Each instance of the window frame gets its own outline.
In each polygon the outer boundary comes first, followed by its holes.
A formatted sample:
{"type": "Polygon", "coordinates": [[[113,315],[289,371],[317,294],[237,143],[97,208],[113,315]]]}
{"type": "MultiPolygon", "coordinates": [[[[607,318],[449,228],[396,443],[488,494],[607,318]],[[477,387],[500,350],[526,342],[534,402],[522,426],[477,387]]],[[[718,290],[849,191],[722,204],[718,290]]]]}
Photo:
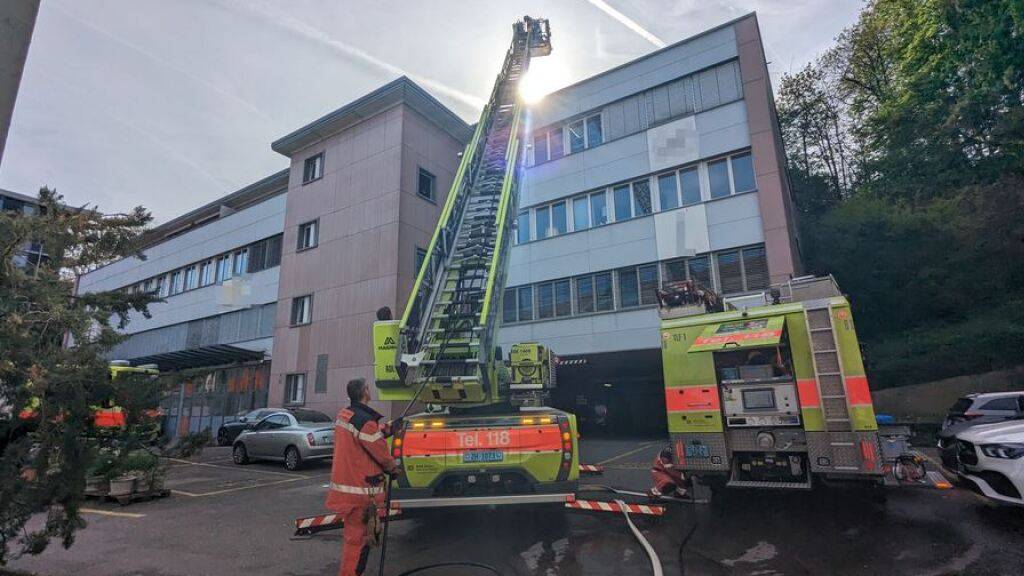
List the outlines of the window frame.
{"type": "Polygon", "coordinates": [[[298,224],[297,232],[296,252],[300,252],[318,247],[319,227],[319,218],[298,224]],[[308,244],[305,242],[307,230],[312,230],[310,242],[308,244]]]}
{"type": "Polygon", "coordinates": [[[435,204],[437,203],[437,179],[436,175],[421,166],[417,166],[417,181],[416,196],[422,199],[435,204]],[[421,191],[421,184],[424,176],[426,176],[430,184],[429,195],[424,195],[421,191]]]}
{"type": "Polygon", "coordinates": [[[312,323],[313,294],[306,294],[304,295],[292,297],[291,302],[289,322],[289,327],[294,327],[308,325],[312,323]],[[302,306],[302,314],[297,315],[297,306],[302,306]],[[305,302],[304,305],[299,303],[305,302]]]}
{"type": "Polygon", "coordinates": [[[283,406],[304,406],[306,397],[305,392],[307,377],[307,372],[298,372],[294,373],[289,373],[285,375],[283,406]],[[300,392],[297,400],[292,399],[295,397],[294,390],[298,390],[300,392]],[[292,387],[297,383],[301,383],[301,386],[292,387]]]}
{"type": "Polygon", "coordinates": [[[321,151],[304,159],[302,182],[302,186],[319,180],[323,178],[324,170],[324,151],[321,151]],[[309,169],[312,165],[312,170],[309,169]]]}

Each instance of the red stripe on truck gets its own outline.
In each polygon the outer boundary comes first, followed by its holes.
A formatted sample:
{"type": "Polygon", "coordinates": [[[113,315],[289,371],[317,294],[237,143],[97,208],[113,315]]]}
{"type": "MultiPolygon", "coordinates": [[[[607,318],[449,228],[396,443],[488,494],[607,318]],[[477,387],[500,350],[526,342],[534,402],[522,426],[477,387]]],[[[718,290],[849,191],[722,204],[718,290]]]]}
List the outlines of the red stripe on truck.
{"type": "Polygon", "coordinates": [[[720,400],[716,388],[712,386],[688,386],[684,387],[674,387],[666,388],[666,408],[670,412],[719,410],[720,406],[720,400]]]}

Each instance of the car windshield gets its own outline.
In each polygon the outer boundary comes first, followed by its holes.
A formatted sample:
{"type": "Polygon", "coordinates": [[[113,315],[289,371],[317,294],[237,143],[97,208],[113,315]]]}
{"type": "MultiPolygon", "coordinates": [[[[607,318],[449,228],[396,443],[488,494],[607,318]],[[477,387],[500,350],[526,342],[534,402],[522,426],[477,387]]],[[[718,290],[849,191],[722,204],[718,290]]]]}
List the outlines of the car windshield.
{"type": "Polygon", "coordinates": [[[313,410],[297,409],[291,411],[292,415],[300,422],[313,423],[325,423],[333,421],[329,416],[321,412],[313,410]]]}

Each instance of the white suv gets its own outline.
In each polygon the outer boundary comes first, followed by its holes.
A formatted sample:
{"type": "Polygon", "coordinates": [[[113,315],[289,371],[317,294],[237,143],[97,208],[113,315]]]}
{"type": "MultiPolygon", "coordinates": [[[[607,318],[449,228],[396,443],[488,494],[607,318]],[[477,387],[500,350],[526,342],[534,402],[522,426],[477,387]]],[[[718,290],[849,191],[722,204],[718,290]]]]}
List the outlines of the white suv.
{"type": "Polygon", "coordinates": [[[975,484],[984,495],[995,500],[1024,506],[1024,421],[1017,420],[998,423],[978,425],[956,435],[956,470],[961,476],[975,484]]]}

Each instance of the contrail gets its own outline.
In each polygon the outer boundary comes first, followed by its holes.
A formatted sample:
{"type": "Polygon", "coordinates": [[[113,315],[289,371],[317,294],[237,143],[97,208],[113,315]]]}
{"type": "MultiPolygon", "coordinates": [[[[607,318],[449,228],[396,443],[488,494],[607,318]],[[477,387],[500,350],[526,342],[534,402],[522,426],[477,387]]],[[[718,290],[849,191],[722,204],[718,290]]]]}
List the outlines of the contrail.
{"type": "Polygon", "coordinates": [[[659,48],[664,48],[668,44],[636,22],[620,12],[602,0],[586,0],[591,4],[605,13],[612,18],[625,26],[659,48]]]}
{"type": "Polygon", "coordinates": [[[335,39],[317,28],[287,15],[269,10],[264,6],[257,6],[249,2],[242,3],[234,2],[236,6],[247,10],[267,23],[277,26],[312,41],[326,46],[342,54],[354,58],[391,75],[404,75],[434,92],[448,96],[476,110],[481,110],[485,103],[483,99],[452,87],[436,80],[408,72],[397,66],[382,60],[360,49],[335,39]]]}
{"type": "Polygon", "coordinates": [[[202,85],[217,94],[237,104],[266,120],[272,120],[269,116],[247,100],[220,87],[182,67],[177,66],[137,45],[117,36],[102,28],[79,17],[57,3],[49,4],[66,17],[106,38],[111,41],[137,53],[159,65],[174,71],[202,85]]]}

